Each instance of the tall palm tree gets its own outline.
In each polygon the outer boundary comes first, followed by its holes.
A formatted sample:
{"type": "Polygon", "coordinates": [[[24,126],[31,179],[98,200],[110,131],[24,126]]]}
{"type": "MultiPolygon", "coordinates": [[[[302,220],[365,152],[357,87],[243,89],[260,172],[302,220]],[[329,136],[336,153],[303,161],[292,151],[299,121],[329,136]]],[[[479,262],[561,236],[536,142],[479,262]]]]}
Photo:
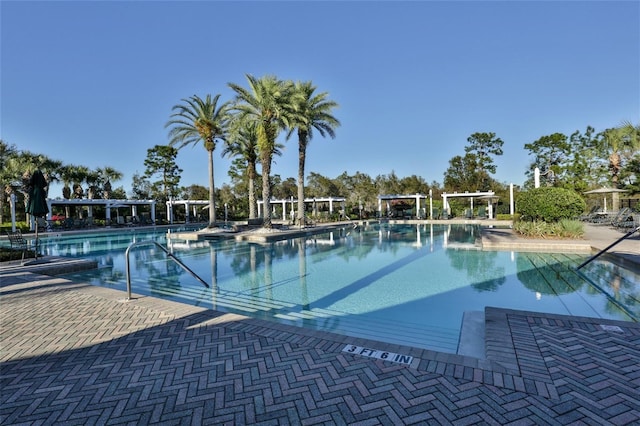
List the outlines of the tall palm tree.
{"type": "MultiPolygon", "coordinates": [[[[247,183],[248,189],[249,219],[254,219],[257,217],[256,210],[256,191],[255,184],[257,176],[257,170],[256,166],[260,161],[258,146],[258,133],[256,121],[240,120],[235,119],[231,127],[230,134],[221,156],[240,158],[246,167],[247,183]]],[[[276,144],[274,155],[281,155],[283,144],[276,144]]]]}
{"type": "Polygon", "coordinates": [[[256,166],[259,160],[257,145],[258,145],[258,137],[257,126],[255,122],[245,122],[241,123],[235,123],[225,146],[222,152],[222,156],[231,157],[239,157],[246,165],[246,171],[248,182],[249,219],[256,219],[256,204],[255,181],[257,175],[256,166]]]}
{"type": "Polygon", "coordinates": [[[298,176],[298,222],[301,226],[304,225],[304,178],[306,158],[306,149],[313,136],[313,130],[315,129],[319,132],[321,136],[329,135],[331,138],[335,138],[335,128],[339,126],[341,122],[332,115],[332,110],[338,107],[337,103],[328,99],[328,93],[324,92],[315,94],[316,87],[309,81],[306,82],[297,82],[294,89],[297,94],[297,104],[296,108],[297,112],[288,133],[287,137],[288,139],[297,128],[299,157],[298,176]]]}
{"type": "Polygon", "coordinates": [[[293,83],[289,81],[283,81],[274,76],[265,76],[259,79],[247,74],[246,76],[249,86],[248,90],[234,83],[228,84],[236,93],[236,103],[233,108],[239,113],[239,119],[246,119],[257,122],[258,146],[262,171],[262,193],[264,204],[263,226],[268,229],[272,228],[270,199],[271,195],[270,177],[272,160],[277,146],[276,139],[280,131],[288,127],[295,114],[295,93],[293,89],[293,83]]]}
{"type": "Polygon", "coordinates": [[[214,152],[217,141],[223,141],[227,138],[228,114],[228,102],[218,105],[220,94],[213,96],[207,95],[204,100],[196,95],[182,100],[183,104],[176,105],[172,108],[174,112],[165,127],[173,126],[169,132],[170,146],[178,145],[178,149],[190,144],[194,145],[202,141],[208,154],[209,188],[209,221],[208,228],[214,228],[216,223],[213,150],[214,152]]]}

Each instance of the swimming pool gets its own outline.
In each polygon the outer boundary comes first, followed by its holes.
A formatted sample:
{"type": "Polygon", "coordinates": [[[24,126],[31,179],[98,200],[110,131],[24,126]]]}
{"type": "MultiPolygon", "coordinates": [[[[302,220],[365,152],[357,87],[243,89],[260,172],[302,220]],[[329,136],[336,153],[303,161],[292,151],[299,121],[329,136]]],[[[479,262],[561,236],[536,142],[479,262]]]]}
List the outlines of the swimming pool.
{"type": "Polygon", "coordinates": [[[314,329],[452,353],[456,353],[462,318],[465,311],[483,311],[486,306],[632,321],[632,315],[640,316],[639,275],[602,260],[593,262],[585,273],[590,279],[586,280],[573,268],[585,259],[586,255],[482,251],[477,243],[481,228],[468,225],[399,225],[377,224],[357,228],[347,227],[312,236],[262,244],[229,240],[193,241],[167,240],[165,232],[131,229],[118,233],[48,236],[40,242],[46,255],[92,258],[99,262],[99,269],[66,275],[69,279],[126,290],[125,251],[131,242],[152,240],[164,245],[211,286],[206,288],[157,248],[135,248],[130,255],[132,292],[314,329]],[[604,295],[591,281],[601,287],[611,286],[611,296],[604,295]],[[625,303],[622,309],[615,298],[625,303]]]}

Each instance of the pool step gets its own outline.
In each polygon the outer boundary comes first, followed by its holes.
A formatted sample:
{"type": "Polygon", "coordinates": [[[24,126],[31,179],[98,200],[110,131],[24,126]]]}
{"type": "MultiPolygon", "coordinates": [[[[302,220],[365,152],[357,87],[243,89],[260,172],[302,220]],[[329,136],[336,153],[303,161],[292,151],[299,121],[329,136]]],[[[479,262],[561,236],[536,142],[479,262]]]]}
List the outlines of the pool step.
{"type": "Polygon", "coordinates": [[[394,320],[393,322],[365,315],[314,307],[304,308],[299,305],[274,299],[266,299],[262,292],[256,295],[225,290],[220,290],[213,295],[210,290],[195,286],[161,287],[149,286],[146,278],[136,278],[132,286],[140,293],[149,293],[154,296],[167,297],[216,310],[225,311],[268,319],[272,316],[278,322],[291,325],[348,335],[355,337],[451,353],[456,353],[458,345],[459,333],[457,329],[441,328],[394,320]],[[203,294],[211,294],[203,300],[203,294]]]}

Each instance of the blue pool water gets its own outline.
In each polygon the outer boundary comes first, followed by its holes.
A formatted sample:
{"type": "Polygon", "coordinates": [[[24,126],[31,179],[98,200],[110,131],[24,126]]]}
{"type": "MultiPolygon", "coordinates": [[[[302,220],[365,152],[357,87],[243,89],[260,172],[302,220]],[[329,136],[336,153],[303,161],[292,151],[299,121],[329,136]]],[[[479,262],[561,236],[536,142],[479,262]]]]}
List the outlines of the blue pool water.
{"type": "Polygon", "coordinates": [[[192,242],[167,239],[166,232],[131,229],[118,233],[50,236],[41,240],[42,251],[48,255],[90,258],[98,261],[99,269],[67,275],[69,279],[126,290],[125,251],[131,242],[153,240],[167,247],[191,269],[211,285],[208,289],[153,246],[134,248],[130,255],[131,277],[133,292],[310,328],[452,353],[456,352],[462,317],[465,311],[483,311],[486,306],[633,321],[633,315],[640,317],[640,296],[638,275],[605,261],[594,262],[585,273],[588,280],[573,270],[586,255],[481,251],[476,243],[480,233],[479,227],[463,225],[391,225],[383,224],[357,228],[347,227],[318,235],[263,244],[225,240],[192,242]],[[621,308],[617,300],[624,302],[626,308],[621,308]]]}

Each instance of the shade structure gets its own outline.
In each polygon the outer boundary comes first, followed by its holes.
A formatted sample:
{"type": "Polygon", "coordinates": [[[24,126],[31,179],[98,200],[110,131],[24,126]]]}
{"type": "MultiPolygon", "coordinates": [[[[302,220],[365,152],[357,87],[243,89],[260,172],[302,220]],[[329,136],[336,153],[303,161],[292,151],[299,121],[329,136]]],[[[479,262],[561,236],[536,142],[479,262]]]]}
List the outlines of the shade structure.
{"type": "MultiPolygon", "coordinates": [[[[603,206],[605,213],[607,210],[607,205],[606,194],[613,193],[617,193],[628,192],[627,190],[615,188],[606,187],[602,187],[594,190],[586,191],[585,194],[603,194],[604,198],[603,202],[603,206]]],[[[616,206],[613,207],[616,208],[616,206]]]]}
{"type": "MultiPolygon", "coordinates": [[[[26,208],[26,212],[37,218],[45,216],[49,211],[47,203],[47,193],[46,188],[48,184],[44,176],[40,170],[35,170],[32,175],[29,181],[29,188],[28,192],[29,198],[26,208]]],[[[38,224],[36,219],[35,230],[35,257],[37,261],[38,241],[38,224]]]]}

